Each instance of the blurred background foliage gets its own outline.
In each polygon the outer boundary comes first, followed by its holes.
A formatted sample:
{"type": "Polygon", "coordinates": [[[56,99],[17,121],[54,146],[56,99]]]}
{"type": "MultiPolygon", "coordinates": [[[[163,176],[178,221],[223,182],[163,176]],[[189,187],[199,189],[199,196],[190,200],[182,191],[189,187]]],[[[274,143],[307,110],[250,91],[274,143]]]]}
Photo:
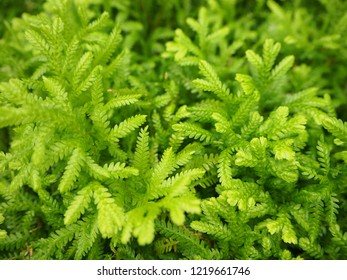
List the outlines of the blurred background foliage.
{"type": "MultiPolygon", "coordinates": [[[[246,72],[248,67],[244,55],[247,49],[260,50],[265,38],[271,38],[282,44],[281,56],[295,55],[295,63],[290,81],[296,90],[313,86],[319,87],[322,92],[330,94],[339,118],[347,121],[347,71],[346,67],[347,57],[347,0],[295,0],[291,1],[279,0],[174,0],[73,0],[74,9],[82,9],[87,6],[88,13],[94,13],[95,18],[105,11],[109,12],[111,20],[121,23],[124,39],[123,48],[129,49],[131,54],[132,77],[144,76],[151,86],[151,90],[156,94],[153,82],[158,82],[157,74],[164,79],[169,61],[162,58],[166,50],[166,44],[174,38],[176,29],[182,30],[193,42],[198,43],[199,37],[188,23],[189,19],[198,17],[200,7],[206,7],[211,32],[223,26],[229,30],[224,42],[235,47],[229,58],[221,56],[222,51],[217,49],[214,59],[211,54],[206,54],[220,70],[219,74],[222,79],[232,80],[236,72],[246,72]]],[[[59,0],[20,0],[16,1],[0,0],[0,66],[0,81],[6,81],[11,78],[25,75],[34,63],[31,59],[31,51],[25,42],[24,33],[28,22],[19,18],[29,18],[31,14],[37,14],[44,10],[53,12],[55,5],[63,2],[59,0]]],[[[186,73],[181,73],[183,79],[186,73]]]]}

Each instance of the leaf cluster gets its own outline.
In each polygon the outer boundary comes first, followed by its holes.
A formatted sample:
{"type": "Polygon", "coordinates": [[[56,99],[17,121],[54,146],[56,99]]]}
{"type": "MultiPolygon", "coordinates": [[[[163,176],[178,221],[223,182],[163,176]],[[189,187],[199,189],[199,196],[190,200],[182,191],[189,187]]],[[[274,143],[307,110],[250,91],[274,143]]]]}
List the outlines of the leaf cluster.
{"type": "Polygon", "coordinates": [[[347,259],[346,183],[347,179],[347,136],[345,80],[345,38],[346,16],[336,17],[346,6],[343,1],[335,0],[335,6],[321,0],[317,6],[309,2],[256,1],[255,6],[243,1],[144,1],[48,0],[37,15],[26,14],[11,21],[0,45],[0,258],[7,259],[347,259]],[[315,18],[309,13],[312,8],[320,15],[315,18]]]}

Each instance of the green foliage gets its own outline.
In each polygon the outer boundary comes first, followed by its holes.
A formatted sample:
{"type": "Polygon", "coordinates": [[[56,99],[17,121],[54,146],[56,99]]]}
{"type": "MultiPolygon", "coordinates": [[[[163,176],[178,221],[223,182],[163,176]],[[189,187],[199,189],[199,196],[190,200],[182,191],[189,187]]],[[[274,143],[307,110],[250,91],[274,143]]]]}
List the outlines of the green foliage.
{"type": "Polygon", "coordinates": [[[335,0],[333,5],[326,1],[249,1],[144,1],[48,0],[39,15],[25,14],[8,22],[0,46],[0,258],[7,259],[347,259],[346,184],[347,180],[346,51],[346,2],[335,0]]]}

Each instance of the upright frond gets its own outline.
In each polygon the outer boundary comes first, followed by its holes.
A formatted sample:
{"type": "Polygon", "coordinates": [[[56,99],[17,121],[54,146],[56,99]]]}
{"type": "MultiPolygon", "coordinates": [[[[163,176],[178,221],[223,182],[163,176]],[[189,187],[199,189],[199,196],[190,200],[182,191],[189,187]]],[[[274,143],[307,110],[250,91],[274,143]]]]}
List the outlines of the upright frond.
{"type": "Polygon", "coordinates": [[[149,138],[148,127],[146,127],[140,131],[137,142],[134,156],[133,165],[134,167],[139,169],[141,173],[145,173],[149,170],[150,166],[150,162],[149,143],[149,138]]]}
{"type": "Polygon", "coordinates": [[[226,85],[221,82],[217,74],[213,68],[207,61],[201,60],[199,64],[199,68],[201,73],[204,77],[206,79],[195,79],[193,82],[196,87],[201,90],[208,91],[212,92],[213,93],[222,100],[226,101],[230,100],[230,91],[226,85]]]}
{"type": "Polygon", "coordinates": [[[68,162],[63,175],[59,184],[58,188],[61,193],[64,193],[68,191],[72,188],[75,181],[76,181],[79,174],[84,164],[84,156],[80,149],[76,148],[73,152],[68,162]]]}

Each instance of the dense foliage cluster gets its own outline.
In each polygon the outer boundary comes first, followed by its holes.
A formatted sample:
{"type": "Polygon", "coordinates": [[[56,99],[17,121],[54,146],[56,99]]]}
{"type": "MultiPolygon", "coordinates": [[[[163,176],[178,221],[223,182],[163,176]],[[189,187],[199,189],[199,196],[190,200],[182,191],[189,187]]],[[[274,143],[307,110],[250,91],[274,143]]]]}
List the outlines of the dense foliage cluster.
{"type": "MultiPolygon", "coordinates": [[[[203,0],[63,0],[48,0],[42,5],[19,17],[7,20],[0,30],[3,34],[0,44],[0,259],[347,259],[347,68],[347,2],[342,0],[279,1],[203,0]]],[[[7,3],[14,15],[23,12],[7,3]]]]}

